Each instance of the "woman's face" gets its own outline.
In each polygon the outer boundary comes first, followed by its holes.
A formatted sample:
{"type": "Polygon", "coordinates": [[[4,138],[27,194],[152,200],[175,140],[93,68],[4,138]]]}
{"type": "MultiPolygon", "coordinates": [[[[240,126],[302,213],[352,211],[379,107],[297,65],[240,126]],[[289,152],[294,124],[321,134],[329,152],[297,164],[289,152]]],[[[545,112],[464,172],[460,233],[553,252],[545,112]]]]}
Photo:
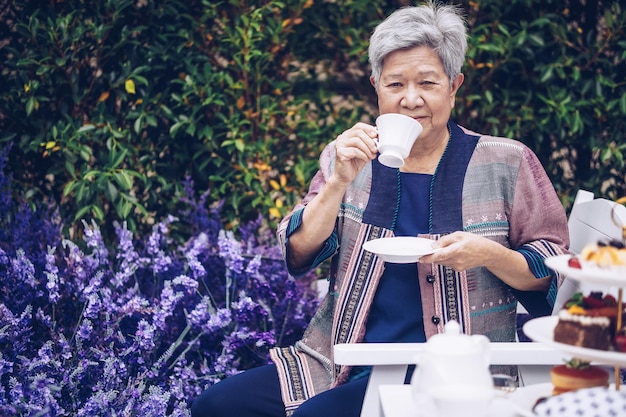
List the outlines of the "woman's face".
{"type": "Polygon", "coordinates": [[[400,113],[414,118],[422,124],[423,130],[420,138],[426,140],[436,140],[447,135],[447,124],[451,111],[454,106],[456,93],[465,78],[460,73],[451,86],[438,55],[429,47],[416,47],[411,49],[395,51],[386,56],[377,90],[379,110],[380,114],[391,113],[400,113]]]}

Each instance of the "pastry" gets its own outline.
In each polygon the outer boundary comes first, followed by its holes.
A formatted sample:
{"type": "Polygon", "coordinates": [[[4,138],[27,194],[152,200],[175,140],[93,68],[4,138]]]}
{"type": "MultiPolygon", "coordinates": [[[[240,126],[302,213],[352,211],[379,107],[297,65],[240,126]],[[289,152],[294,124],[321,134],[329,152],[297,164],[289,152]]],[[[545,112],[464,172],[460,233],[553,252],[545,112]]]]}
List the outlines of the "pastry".
{"type": "Polygon", "coordinates": [[[568,266],[579,269],[594,268],[598,268],[621,272],[622,271],[626,272],[626,247],[623,242],[614,239],[609,241],[599,241],[596,243],[591,243],[584,246],[580,254],[572,257],[568,260],[568,266]]]}
{"type": "Polygon", "coordinates": [[[570,299],[558,313],[558,320],[554,330],[554,341],[557,342],[581,347],[604,350],[609,350],[612,346],[615,330],[615,323],[617,315],[617,303],[613,295],[604,295],[600,292],[591,292],[587,297],[578,292],[570,299]]]}
{"type": "Polygon", "coordinates": [[[553,386],[553,395],[557,395],[566,392],[584,388],[599,387],[609,387],[609,372],[602,367],[594,365],[590,365],[590,363],[575,358],[562,365],[557,365],[552,368],[550,373],[553,386]]]}

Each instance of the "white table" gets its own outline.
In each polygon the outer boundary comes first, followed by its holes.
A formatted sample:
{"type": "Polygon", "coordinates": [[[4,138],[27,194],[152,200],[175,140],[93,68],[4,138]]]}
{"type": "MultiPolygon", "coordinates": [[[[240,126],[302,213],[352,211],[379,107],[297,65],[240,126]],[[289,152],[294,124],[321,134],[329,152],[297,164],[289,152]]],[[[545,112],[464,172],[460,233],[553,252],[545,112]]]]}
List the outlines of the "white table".
{"type": "MultiPolygon", "coordinates": [[[[410,385],[380,385],[379,391],[381,406],[381,412],[384,417],[421,417],[413,402],[410,385]]],[[[511,401],[505,398],[495,398],[488,417],[516,417],[532,415],[527,411],[521,409],[519,401],[511,401]]],[[[529,389],[521,388],[516,391],[517,395],[521,394],[524,389],[531,398],[551,391],[551,384],[539,384],[529,389]]],[[[522,399],[528,404],[532,404],[532,398],[527,399],[522,399]]]]}

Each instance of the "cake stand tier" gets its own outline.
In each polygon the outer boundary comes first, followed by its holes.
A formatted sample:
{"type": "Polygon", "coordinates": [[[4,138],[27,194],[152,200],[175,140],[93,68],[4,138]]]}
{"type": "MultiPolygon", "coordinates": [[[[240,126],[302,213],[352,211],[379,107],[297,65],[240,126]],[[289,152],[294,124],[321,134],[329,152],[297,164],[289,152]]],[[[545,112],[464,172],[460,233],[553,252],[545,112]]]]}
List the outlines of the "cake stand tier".
{"type": "Polygon", "coordinates": [[[543,343],[574,357],[600,364],[626,367],[626,353],[614,351],[607,351],[580,347],[557,342],[554,341],[554,329],[558,321],[558,316],[547,316],[529,320],[524,324],[523,329],[524,333],[533,341],[543,343]]]}
{"type": "Polygon", "coordinates": [[[573,268],[568,265],[568,261],[573,255],[566,254],[546,258],[544,261],[549,268],[580,282],[586,282],[599,285],[605,285],[622,288],[626,286],[626,272],[609,270],[585,265],[581,269],[577,268],[573,268]]]}

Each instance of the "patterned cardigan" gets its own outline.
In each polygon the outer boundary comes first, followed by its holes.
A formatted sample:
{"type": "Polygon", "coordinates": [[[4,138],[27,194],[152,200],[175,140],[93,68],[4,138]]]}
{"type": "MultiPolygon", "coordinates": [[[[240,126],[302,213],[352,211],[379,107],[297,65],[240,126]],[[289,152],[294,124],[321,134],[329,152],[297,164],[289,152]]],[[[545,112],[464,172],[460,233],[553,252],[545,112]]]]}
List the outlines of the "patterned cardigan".
{"type": "MultiPolygon", "coordinates": [[[[566,215],[551,183],[535,154],[524,145],[514,140],[478,135],[451,122],[449,143],[432,179],[430,194],[429,233],[422,236],[435,239],[444,234],[460,230],[475,233],[498,242],[523,254],[536,278],[553,276],[549,293],[515,291],[483,267],[460,272],[435,264],[418,264],[426,338],[442,331],[446,322],[455,318],[467,334],[484,334],[492,341],[515,341],[517,301],[521,301],[535,315],[549,314],[562,278],[545,267],[543,258],[568,252],[569,245],[566,215]]],[[[371,239],[393,236],[400,196],[400,171],[380,165],[376,159],[362,169],[345,194],[334,230],[311,266],[303,270],[289,270],[296,278],[330,257],[330,289],[300,341],[290,347],[272,349],[271,356],[278,370],[283,400],[288,416],[304,401],[316,394],[346,382],[351,368],[334,364],[332,350],[336,343],[353,343],[362,341],[368,312],[384,267],[384,261],[362,249],[362,244],[371,239]]],[[[285,258],[288,251],[288,238],[300,225],[304,206],[317,195],[333,171],[335,151],[334,143],[330,143],[320,156],[320,169],[312,181],[307,195],[281,223],[277,233],[285,258]]]]}

